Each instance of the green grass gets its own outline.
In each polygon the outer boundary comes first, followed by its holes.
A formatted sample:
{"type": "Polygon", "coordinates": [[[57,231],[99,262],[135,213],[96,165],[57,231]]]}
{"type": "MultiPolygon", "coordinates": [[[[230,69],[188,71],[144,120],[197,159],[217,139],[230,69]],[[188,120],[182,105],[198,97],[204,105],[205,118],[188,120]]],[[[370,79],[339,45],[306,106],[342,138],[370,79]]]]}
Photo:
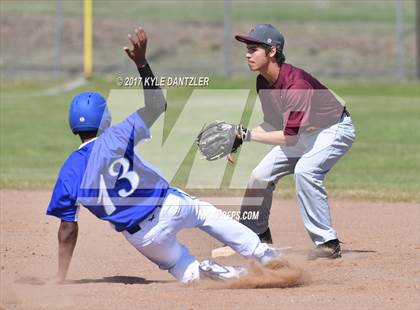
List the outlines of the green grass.
{"type": "MultiPolygon", "coordinates": [[[[245,21],[250,22],[268,21],[272,22],[279,21],[309,22],[313,21],[328,22],[372,22],[395,23],[395,1],[361,0],[345,0],[323,1],[299,0],[300,1],[284,0],[280,1],[270,0],[268,1],[232,1],[232,17],[235,22],[245,21]]],[[[99,17],[128,18],[136,18],[140,20],[191,21],[223,22],[224,1],[216,1],[170,0],[164,1],[160,0],[156,1],[118,1],[102,0],[94,2],[94,16],[99,17]]],[[[55,14],[55,1],[47,0],[28,1],[24,0],[15,1],[9,0],[1,0],[0,5],[2,13],[15,12],[31,14],[55,14]]],[[[62,1],[63,16],[82,16],[83,1],[72,1],[62,1]]],[[[410,24],[414,23],[415,13],[413,0],[405,0],[404,5],[405,21],[410,24]]]]}
{"type": "MultiPolygon", "coordinates": [[[[420,183],[420,117],[419,86],[415,83],[403,83],[356,81],[327,81],[326,83],[338,94],[345,99],[351,113],[357,132],[356,142],[351,150],[333,169],[328,175],[326,185],[332,197],[395,201],[420,201],[419,193],[420,183]]],[[[68,104],[76,92],[95,89],[106,94],[115,85],[112,78],[93,79],[89,84],[72,91],[55,96],[44,96],[41,91],[65,81],[2,81],[0,91],[1,140],[0,159],[0,187],[5,188],[51,188],[54,182],[59,168],[69,153],[79,145],[79,139],[69,131],[67,119],[68,104]]],[[[166,116],[165,133],[169,133],[192,91],[190,88],[176,88],[168,90],[169,109],[166,116]]],[[[254,89],[254,81],[252,77],[231,79],[227,81],[222,78],[211,78],[211,88],[254,89]]],[[[279,183],[278,195],[290,198],[293,194],[293,177],[287,177],[279,183]]],[[[186,183],[189,161],[186,160],[173,181],[178,186],[186,183]]],[[[185,135],[189,137],[194,136],[197,132],[186,129],[185,135]]],[[[253,164],[249,164],[249,170],[241,171],[246,179],[253,164]]],[[[248,145],[241,156],[245,158],[252,145],[248,145]]],[[[225,174],[225,184],[229,184],[226,179],[230,174],[239,172],[233,170],[225,174]]],[[[247,103],[254,103],[255,91],[247,103]]],[[[251,148],[258,148],[255,143],[251,148]]],[[[158,167],[164,170],[169,167],[158,167]]]]}

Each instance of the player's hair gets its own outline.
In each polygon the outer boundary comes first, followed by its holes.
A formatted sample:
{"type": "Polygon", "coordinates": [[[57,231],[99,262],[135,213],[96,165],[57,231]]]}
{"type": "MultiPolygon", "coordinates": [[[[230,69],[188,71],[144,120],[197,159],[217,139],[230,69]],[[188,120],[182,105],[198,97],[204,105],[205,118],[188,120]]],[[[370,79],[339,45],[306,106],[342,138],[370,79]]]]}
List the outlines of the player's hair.
{"type": "MultiPolygon", "coordinates": [[[[286,58],[282,51],[280,51],[276,49],[276,54],[274,56],[276,63],[279,65],[283,64],[286,60],[286,58]]],[[[265,45],[262,45],[262,48],[266,49],[265,50],[266,55],[268,56],[272,48],[272,46],[263,44],[265,45]]]]}
{"type": "Polygon", "coordinates": [[[80,137],[82,141],[83,141],[94,138],[97,136],[97,131],[81,131],[83,132],[79,132],[78,134],[80,137]]]}

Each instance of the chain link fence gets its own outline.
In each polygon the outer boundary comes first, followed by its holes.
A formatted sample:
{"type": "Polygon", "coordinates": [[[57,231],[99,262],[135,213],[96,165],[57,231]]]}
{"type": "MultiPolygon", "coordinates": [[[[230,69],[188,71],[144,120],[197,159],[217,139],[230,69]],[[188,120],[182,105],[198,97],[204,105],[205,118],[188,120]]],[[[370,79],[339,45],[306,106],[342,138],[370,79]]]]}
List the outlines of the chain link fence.
{"type": "MultiPolygon", "coordinates": [[[[383,79],[416,78],[415,2],[398,0],[378,1],[374,0],[358,1],[344,0],[248,1],[121,1],[94,0],[93,46],[94,75],[134,72],[130,61],[123,52],[123,46],[128,45],[127,34],[139,25],[144,27],[149,36],[148,57],[158,75],[199,75],[245,75],[248,71],[243,44],[235,41],[233,37],[235,33],[247,33],[255,23],[273,23],[285,36],[285,54],[288,62],[324,77],[339,78],[383,79]]],[[[1,48],[0,63],[1,78],[64,77],[81,75],[83,71],[83,0],[17,1],[1,0],[0,44],[1,48]]]]}

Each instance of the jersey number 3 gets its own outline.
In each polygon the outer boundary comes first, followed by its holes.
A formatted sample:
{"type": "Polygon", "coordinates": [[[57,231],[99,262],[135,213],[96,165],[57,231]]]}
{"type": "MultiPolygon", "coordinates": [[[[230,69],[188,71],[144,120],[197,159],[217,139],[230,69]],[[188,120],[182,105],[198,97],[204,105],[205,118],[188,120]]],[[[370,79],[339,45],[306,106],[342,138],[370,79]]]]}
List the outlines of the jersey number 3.
{"type": "MultiPolygon", "coordinates": [[[[129,171],[129,161],[125,158],[119,158],[113,162],[109,167],[108,172],[110,176],[117,177],[121,166],[123,171],[117,180],[125,179],[129,181],[130,185],[130,190],[128,191],[125,189],[121,189],[118,191],[118,195],[123,198],[130,196],[138,187],[140,179],[137,173],[133,171],[129,171]]],[[[113,213],[116,209],[116,208],[109,196],[103,175],[101,173],[100,178],[100,188],[99,192],[98,203],[101,203],[104,207],[106,214],[109,215],[113,213]]]]}

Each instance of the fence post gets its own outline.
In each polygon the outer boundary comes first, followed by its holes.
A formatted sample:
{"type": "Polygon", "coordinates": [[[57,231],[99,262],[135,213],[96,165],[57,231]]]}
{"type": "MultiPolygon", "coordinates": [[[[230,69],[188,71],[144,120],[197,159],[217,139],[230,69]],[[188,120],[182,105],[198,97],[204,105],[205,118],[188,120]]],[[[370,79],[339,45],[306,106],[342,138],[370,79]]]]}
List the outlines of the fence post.
{"type": "Polygon", "coordinates": [[[224,0],[224,42],[223,46],[224,56],[224,68],[223,73],[226,78],[230,77],[232,73],[232,26],[231,17],[232,7],[231,0],[224,0]]]}
{"type": "Polygon", "coordinates": [[[92,15],[92,0],[84,0],[84,52],[83,50],[84,56],[84,75],[86,79],[91,78],[92,76],[92,64],[93,60],[92,45],[93,37],[92,39],[93,34],[92,15]]]}
{"type": "Polygon", "coordinates": [[[416,14],[416,19],[415,23],[416,23],[415,29],[416,33],[416,56],[417,70],[416,75],[418,80],[420,80],[420,0],[416,0],[416,10],[415,8],[416,14]]]}

